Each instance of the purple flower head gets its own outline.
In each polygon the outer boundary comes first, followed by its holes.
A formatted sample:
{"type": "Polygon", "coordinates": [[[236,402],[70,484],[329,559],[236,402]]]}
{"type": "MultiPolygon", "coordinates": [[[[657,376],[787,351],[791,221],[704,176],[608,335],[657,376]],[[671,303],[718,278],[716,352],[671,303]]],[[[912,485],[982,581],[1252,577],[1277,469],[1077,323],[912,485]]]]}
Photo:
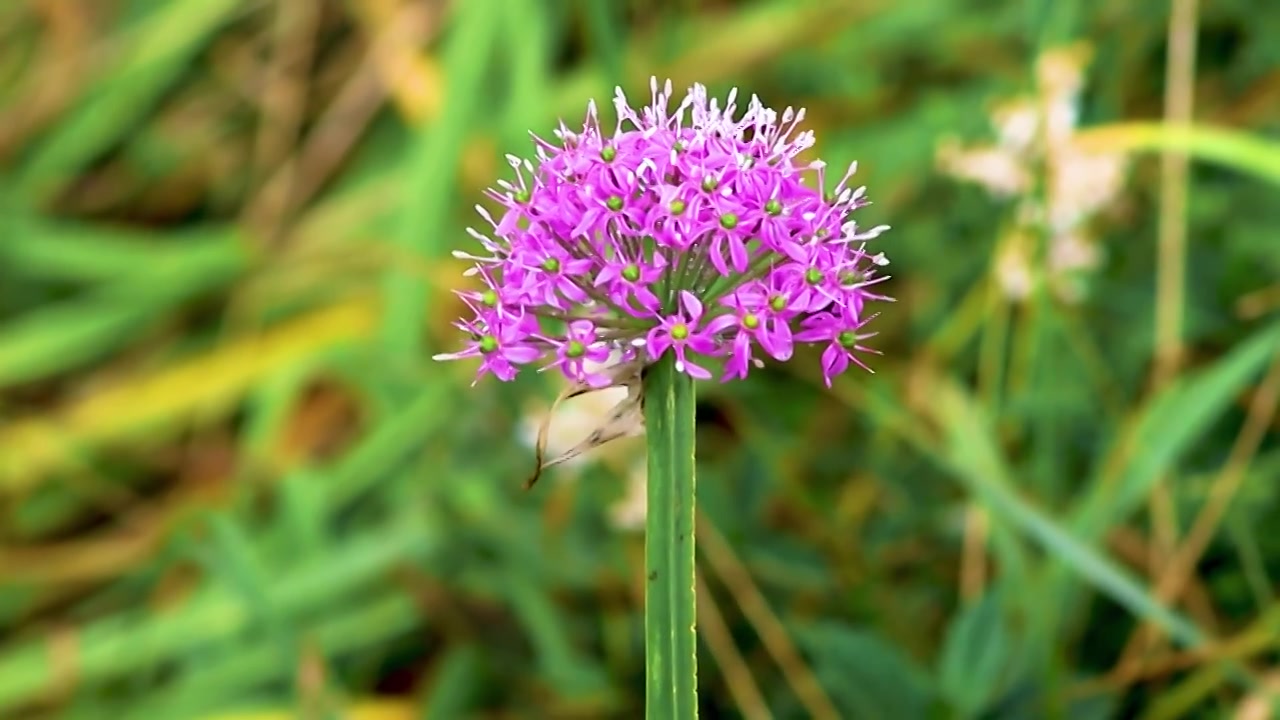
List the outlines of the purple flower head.
{"type": "Polygon", "coordinates": [[[481,277],[483,288],[458,292],[476,317],[456,324],[473,338],[465,349],[436,359],[483,358],[480,370],[510,381],[519,366],[541,360],[578,384],[599,385],[609,381],[586,370],[611,356],[641,354],[651,360],[673,352],[678,370],[701,380],[712,376],[702,359],[723,358],[725,380],[744,377],[766,357],[785,362],[799,343],[823,346],[822,373],[827,383],[851,364],[862,366],[868,303],[890,299],[873,291],[887,276],[877,274],[889,262],[866,247],[886,226],[863,230],[851,216],[866,203],[864,189],[847,187],[856,164],[825,194],[825,164],[796,159],[815,144],[812,132],[797,130],[805,111],[774,112],[753,96],[739,118],[735,89],[722,104],[696,84],[674,108],[671,82],[660,88],[655,78],[648,106],[632,108],[619,88],[615,97],[616,127],[603,128],[593,101],[580,132],[560,124],[551,141],[534,136],[534,160],[507,157],[516,177],[485,193],[502,208],[494,214],[477,208],[490,229],[468,231],[482,246],[478,254],[453,253],[476,264],[467,274],[481,277]]]}

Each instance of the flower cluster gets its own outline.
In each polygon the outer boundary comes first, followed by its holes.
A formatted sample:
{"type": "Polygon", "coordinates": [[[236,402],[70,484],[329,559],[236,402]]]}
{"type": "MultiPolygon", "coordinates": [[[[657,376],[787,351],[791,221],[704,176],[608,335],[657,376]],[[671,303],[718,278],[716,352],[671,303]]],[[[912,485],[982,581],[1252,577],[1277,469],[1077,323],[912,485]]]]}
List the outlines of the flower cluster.
{"type": "Polygon", "coordinates": [[[471,337],[464,351],[436,356],[437,360],[481,357],[480,372],[511,380],[519,366],[539,362],[578,383],[600,388],[611,381],[591,368],[610,358],[658,360],[665,352],[674,353],[678,370],[698,379],[711,378],[705,358],[723,358],[723,380],[743,378],[767,356],[785,362],[799,343],[823,345],[822,370],[827,384],[852,363],[863,367],[869,302],[890,299],[873,292],[873,286],[887,278],[876,271],[888,262],[865,245],[888,227],[861,230],[850,214],[867,203],[863,189],[847,186],[856,165],[826,194],[824,164],[796,159],[815,143],[811,131],[796,133],[805,111],[774,112],[753,96],[741,119],[734,119],[736,91],[730,93],[723,108],[697,84],[673,111],[670,81],[660,88],[654,79],[650,106],[633,110],[619,88],[616,97],[617,126],[610,135],[602,131],[594,103],[590,103],[582,132],[572,132],[561,122],[554,144],[535,136],[536,162],[507,157],[516,175],[486,194],[503,208],[499,218],[477,207],[492,229],[486,234],[469,228],[484,254],[453,253],[476,264],[465,273],[483,281],[480,289],[457,292],[475,316],[455,324],[471,337]]]}

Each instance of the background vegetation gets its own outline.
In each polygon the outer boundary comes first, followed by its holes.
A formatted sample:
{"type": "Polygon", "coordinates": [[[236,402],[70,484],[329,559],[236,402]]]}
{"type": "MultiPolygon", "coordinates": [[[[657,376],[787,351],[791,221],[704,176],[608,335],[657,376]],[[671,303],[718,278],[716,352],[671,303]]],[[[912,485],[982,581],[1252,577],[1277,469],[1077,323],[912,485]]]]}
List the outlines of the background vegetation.
{"type": "MultiPolygon", "coordinates": [[[[636,441],[618,443],[522,492],[532,458],[528,432],[560,385],[547,375],[470,387],[472,367],[428,360],[458,345],[449,288],[462,281],[448,250],[463,246],[480,190],[507,172],[503,152],[529,154],[528,132],[579,122],[588,97],[607,102],[616,83],[643,100],[650,74],[758,94],[771,106],[807,106],[821,155],[836,167],[856,158],[873,202],[863,219],[895,226],[880,242],[894,270],[872,375],[852,373],[826,391],[811,353],[732,385],[703,385],[699,409],[701,686],[705,718],[1263,718],[1278,686],[1280,528],[1280,234],[1280,7],[1249,0],[1086,2],[815,0],[592,2],[580,0],[10,0],[0,4],[0,717],[638,718],[643,697],[636,441]],[[1193,137],[1191,164],[1150,152],[1171,138],[1129,123],[1170,117],[1241,131],[1193,137]]],[[[561,445],[586,435],[592,407],[556,413],[561,445]]]]}

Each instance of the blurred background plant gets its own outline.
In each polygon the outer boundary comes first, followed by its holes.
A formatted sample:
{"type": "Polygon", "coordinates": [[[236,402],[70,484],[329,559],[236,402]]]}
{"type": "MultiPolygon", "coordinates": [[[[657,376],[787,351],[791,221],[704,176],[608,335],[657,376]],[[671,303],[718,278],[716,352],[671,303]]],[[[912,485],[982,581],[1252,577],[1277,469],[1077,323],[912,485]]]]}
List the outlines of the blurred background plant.
{"type": "MultiPolygon", "coordinates": [[[[471,368],[431,364],[430,352],[454,349],[456,261],[479,191],[506,171],[502,153],[529,154],[526,132],[579,121],[587,98],[608,99],[616,83],[641,94],[651,74],[759,94],[770,106],[807,106],[821,156],[837,167],[856,158],[873,202],[866,223],[889,222],[895,304],[881,320],[876,375],[850,374],[825,392],[813,356],[699,393],[701,689],[704,716],[758,718],[1268,717],[1276,688],[1280,499],[1280,202],[1280,8],[1247,0],[1134,2],[785,0],[613,3],[566,0],[8,0],[0,9],[0,717],[28,718],[639,717],[641,704],[642,441],[625,440],[555,471],[527,495],[531,432],[560,386],[545,375],[469,388],[471,368]]],[[[556,412],[552,448],[577,443],[598,411],[585,399],[556,412]]]]}

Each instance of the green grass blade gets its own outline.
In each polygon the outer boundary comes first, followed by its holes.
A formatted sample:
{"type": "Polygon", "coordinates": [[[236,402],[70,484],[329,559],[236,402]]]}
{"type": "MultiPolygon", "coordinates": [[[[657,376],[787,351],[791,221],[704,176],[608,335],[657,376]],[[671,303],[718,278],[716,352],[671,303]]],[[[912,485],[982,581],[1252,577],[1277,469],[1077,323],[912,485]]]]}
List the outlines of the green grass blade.
{"type": "Polygon", "coordinates": [[[41,379],[78,366],[101,357],[128,340],[132,333],[157,317],[157,308],[140,303],[104,303],[88,298],[47,305],[0,326],[0,388],[41,379]]]}
{"type": "MultiPolygon", "coordinates": [[[[956,458],[947,448],[939,446],[910,410],[902,404],[902,397],[893,389],[900,386],[902,381],[892,382],[893,373],[886,371],[877,374],[886,379],[881,383],[864,386],[848,376],[837,379],[834,388],[837,395],[850,409],[863,414],[877,427],[891,434],[916,451],[931,464],[945,472],[956,473],[958,467],[973,467],[975,472],[990,464],[990,458],[982,456],[982,447],[962,448],[963,458],[956,458]]],[[[1002,518],[997,517],[991,526],[991,543],[993,552],[1002,569],[1001,573],[1006,582],[1014,587],[1022,585],[1030,572],[1031,562],[1016,529],[1008,527],[1002,518]]]]}
{"type": "Polygon", "coordinates": [[[512,3],[506,11],[505,33],[508,47],[504,50],[509,56],[507,71],[511,79],[511,88],[503,121],[503,137],[513,153],[523,155],[531,148],[529,131],[546,132],[544,121],[554,115],[549,111],[548,104],[553,84],[550,72],[554,46],[547,8],[535,3],[512,3]]]}
{"type": "MultiPolygon", "coordinates": [[[[407,160],[404,207],[399,234],[396,239],[401,249],[435,256],[437,248],[453,246],[457,238],[448,235],[446,220],[450,205],[456,196],[450,179],[460,159],[463,147],[479,116],[485,75],[492,63],[492,49],[502,22],[492,0],[474,0],[459,6],[444,57],[444,68],[449,80],[443,103],[444,113],[434,126],[421,129],[407,160]]],[[[388,350],[400,360],[418,358],[427,309],[425,284],[421,277],[408,270],[393,267],[386,280],[386,309],[383,338],[388,350]]]]}
{"type": "Polygon", "coordinates": [[[645,380],[644,409],[647,432],[648,470],[645,555],[646,563],[645,639],[646,655],[646,717],[664,720],[683,720],[697,717],[694,546],[695,488],[695,392],[692,378],[675,370],[675,357],[670,352],[651,367],[645,380]]]}
{"type": "Polygon", "coordinates": [[[518,617],[537,659],[538,668],[560,697],[584,699],[599,697],[608,690],[608,683],[598,664],[581,655],[570,640],[568,622],[570,618],[555,604],[553,596],[532,577],[513,576],[509,579],[507,591],[513,612],[518,617]]]}
{"type": "Polygon", "coordinates": [[[20,176],[19,191],[23,201],[40,203],[62,188],[65,183],[94,159],[137,128],[138,124],[187,69],[191,60],[220,28],[235,17],[242,8],[241,0],[207,0],[199,3],[183,2],[156,3],[151,14],[136,27],[121,58],[83,100],[36,149],[20,176]]]}
{"type": "Polygon", "coordinates": [[[239,272],[232,261],[220,267],[210,266],[202,268],[194,264],[174,265],[168,275],[134,275],[101,284],[75,298],[44,305],[0,325],[0,387],[40,380],[102,358],[133,341],[142,328],[162,317],[187,299],[225,283],[239,272]]]}
{"type": "Polygon", "coordinates": [[[1280,322],[1259,332],[1230,351],[1211,367],[1182,378],[1154,399],[1139,416],[1135,432],[1121,440],[1121,453],[1128,446],[1128,459],[1114,476],[1100,476],[1073,514],[1072,523],[1076,533],[1090,541],[1100,540],[1110,528],[1140,507],[1160,478],[1172,468],[1179,457],[1192,449],[1210,427],[1231,407],[1235,400],[1280,349],[1280,322]]]}
{"type": "Polygon", "coordinates": [[[474,713],[473,706],[481,692],[480,686],[483,675],[483,656],[480,648],[472,644],[463,644],[449,651],[437,665],[431,691],[423,696],[421,718],[438,718],[465,717],[474,713]]]}
{"type": "Polygon", "coordinates": [[[325,490],[327,502],[336,507],[344,506],[375,489],[375,485],[396,467],[421,449],[423,438],[431,436],[441,424],[447,422],[450,416],[445,409],[448,401],[448,386],[441,383],[434,383],[425,386],[407,399],[402,407],[397,408],[377,425],[350,453],[326,472],[325,490]]]}
{"type": "Polygon", "coordinates": [[[18,217],[0,219],[0,267],[27,278],[90,284],[117,284],[122,277],[141,278],[147,282],[123,283],[134,294],[158,294],[168,289],[191,284],[210,287],[210,279],[226,280],[244,271],[252,261],[250,247],[235,229],[221,226],[205,227],[164,234],[127,228],[106,227],[77,222],[18,217]]]}
{"type": "MultiPolygon", "coordinates": [[[[1195,625],[1160,602],[1130,573],[1071,532],[1068,528],[1027,503],[1012,488],[1011,473],[979,409],[958,386],[943,384],[934,394],[935,406],[946,429],[957,476],[989,510],[1023,532],[1044,548],[1048,554],[1135,615],[1159,627],[1181,643],[1198,646],[1206,637],[1195,625]]],[[[1036,594],[1043,599],[1041,591],[1037,589],[1036,594]]]]}
{"type": "MultiPolygon", "coordinates": [[[[278,648],[266,638],[255,637],[238,647],[236,652],[223,655],[212,654],[174,679],[112,706],[129,711],[118,715],[107,711],[85,717],[159,718],[202,717],[211,712],[238,708],[265,684],[276,683],[287,687],[297,672],[295,667],[281,661],[278,648]]],[[[421,618],[411,599],[399,593],[385,593],[340,607],[316,620],[308,629],[308,641],[329,658],[391,642],[397,636],[421,627],[421,618]]],[[[457,717],[457,715],[431,715],[425,717],[457,717]]]]}
{"type": "Polygon", "coordinates": [[[584,9],[586,22],[590,30],[591,50],[598,60],[605,78],[611,83],[617,84],[625,81],[623,55],[625,22],[621,18],[623,10],[621,6],[609,3],[586,3],[584,9]]]}
{"type": "Polygon", "coordinates": [[[953,616],[947,627],[939,654],[938,689],[955,711],[958,718],[976,718],[998,698],[1008,685],[1017,661],[1016,647],[1005,616],[999,591],[993,589],[953,616]]]}
{"type": "MultiPolygon", "coordinates": [[[[75,658],[81,683],[90,686],[148,671],[165,662],[239,635],[249,629],[254,615],[241,596],[220,585],[212,585],[178,608],[160,614],[149,610],[106,618],[81,628],[75,658]]],[[[282,613],[294,615],[311,611],[378,580],[398,564],[429,551],[426,538],[418,528],[399,528],[350,542],[324,564],[298,568],[279,577],[269,590],[269,599],[282,613]]],[[[0,712],[0,716],[34,700],[56,685],[58,672],[47,651],[46,640],[31,639],[0,647],[0,712]]],[[[279,662],[278,649],[272,648],[275,662],[279,662]]]]}
{"type": "MultiPolygon", "coordinates": [[[[1140,508],[1157,482],[1174,468],[1178,458],[1190,451],[1280,348],[1280,323],[1263,330],[1234,349],[1211,367],[1180,379],[1149,403],[1137,419],[1135,430],[1120,440],[1121,452],[1128,452],[1128,458],[1115,472],[1102,471],[1089,486],[1089,491],[1069,516],[1070,533],[1081,545],[1093,545],[1100,542],[1110,530],[1140,508]]],[[[1047,568],[1045,618],[1056,617],[1058,623],[1065,621],[1057,610],[1072,607],[1068,568],[1059,563],[1047,568]]],[[[1170,633],[1181,641],[1191,640],[1186,634],[1170,633]]]]}
{"type": "Polygon", "coordinates": [[[234,516],[228,513],[211,513],[208,519],[209,543],[198,545],[197,552],[212,577],[218,580],[234,594],[239,596],[250,613],[248,622],[251,627],[256,626],[265,631],[265,637],[274,641],[282,661],[291,663],[296,661],[297,647],[297,634],[288,617],[283,614],[273,601],[269,591],[272,575],[261,563],[248,532],[234,516]]]}
{"type": "Polygon", "coordinates": [[[1280,143],[1250,133],[1225,128],[1200,125],[1183,127],[1157,122],[1133,122],[1106,125],[1081,132],[1077,138],[1087,146],[1109,151],[1170,151],[1183,152],[1194,158],[1227,166],[1274,184],[1280,184],[1280,143]]]}

